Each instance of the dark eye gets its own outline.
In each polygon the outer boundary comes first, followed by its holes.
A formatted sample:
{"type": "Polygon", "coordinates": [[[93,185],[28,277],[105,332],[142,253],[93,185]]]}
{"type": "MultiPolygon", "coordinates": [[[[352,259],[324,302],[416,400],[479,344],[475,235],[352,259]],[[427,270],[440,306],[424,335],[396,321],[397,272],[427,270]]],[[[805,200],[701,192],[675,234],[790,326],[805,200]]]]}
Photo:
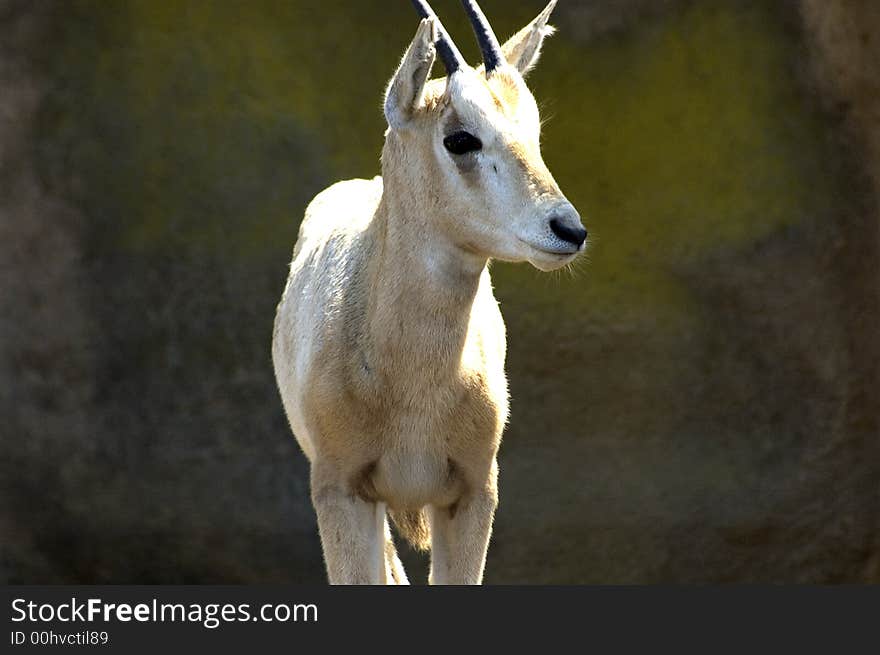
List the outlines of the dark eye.
{"type": "Polygon", "coordinates": [[[445,137],[443,143],[447,150],[453,154],[461,155],[482,149],[482,143],[479,138],[465,131],[459,131],[445,137]]]}

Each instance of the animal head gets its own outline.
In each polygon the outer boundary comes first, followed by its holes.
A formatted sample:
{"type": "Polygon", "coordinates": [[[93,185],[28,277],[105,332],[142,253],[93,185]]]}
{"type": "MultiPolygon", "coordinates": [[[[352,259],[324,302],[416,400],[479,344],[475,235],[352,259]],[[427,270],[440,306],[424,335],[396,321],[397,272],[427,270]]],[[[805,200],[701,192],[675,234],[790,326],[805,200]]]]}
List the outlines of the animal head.
{"type": "Polygon", "coordinates": [[[440,224],[440,229],[457,245],[482,256],[509,261],[528,261],[540,270],[553,270],[570,262],[585,248],[587,233],[575,208],[564,196],[544,162],[540,150],[541,123],[537,103],[522,78],[538,61],[544,40],[553,30],[547,22],[557,0],[553,1],[529,24],[501,46],[476,2],[463,0],[483,54],[483,65],[473,69],[465,61],[426,1],[412,0],[423,19],[387,90],[384,108],[389,127],[383,157],[383,174],[406,189],[440,224]],[[429,80],[433,65],[438,54],[448,72],[444,79],[429,80]]]}

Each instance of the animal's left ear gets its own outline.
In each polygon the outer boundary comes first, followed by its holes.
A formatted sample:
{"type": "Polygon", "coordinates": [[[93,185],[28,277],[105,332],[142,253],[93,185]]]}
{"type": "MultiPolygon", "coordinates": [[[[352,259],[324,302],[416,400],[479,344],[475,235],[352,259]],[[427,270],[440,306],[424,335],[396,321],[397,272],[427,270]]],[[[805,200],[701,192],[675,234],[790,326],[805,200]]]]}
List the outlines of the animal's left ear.
{"type": "Polygon", "coordinates": [[[554,27],[548,25],[549,18],[558,0],[552,0],[534,20],[503,44],[502,50],[508,63],[515,68],[523,75],[532,69],[539,59],[544,39],[555,31],[554,27]]]}
{"type": "Polygon", "coordinates": [[[415,36],[403,58],[397,71],[389,84],[385,97],[384,110],[387,122],[392,129],[399,129],[406,126],[412,116],[422,103],[424,88],[430,74],[436,55],[437,26],[434,18],[426,18],[421,21],[415,36]]]}

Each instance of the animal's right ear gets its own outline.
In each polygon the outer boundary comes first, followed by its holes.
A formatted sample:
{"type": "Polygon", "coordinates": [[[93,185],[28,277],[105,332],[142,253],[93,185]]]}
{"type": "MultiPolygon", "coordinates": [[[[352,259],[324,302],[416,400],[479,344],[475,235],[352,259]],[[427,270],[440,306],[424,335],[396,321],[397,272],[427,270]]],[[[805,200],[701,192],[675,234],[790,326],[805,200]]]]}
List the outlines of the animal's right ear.
{"type": "Polygon", "coordinates": [[[437,39],[436,19],[431,17],[422,20],[414,38],[403,58],[399,67],[391,81],[386,92],[384,110],[387,122],[392,129],[398,129],[406,126],[414,113],[422,104],[424,89],[436,57],[435,43],[437,39]]]}
{"type": "Polygon", "coordinates": [[[552,12],[555,7],[557,0],[551,0],[545,8],[533,21],[513,36],[502,46],[502,50],[509,64],[514,67],[523,75],[530,71],[538,61],[545,38],[553,34],[556,29],[547,24],[552,12]]]}

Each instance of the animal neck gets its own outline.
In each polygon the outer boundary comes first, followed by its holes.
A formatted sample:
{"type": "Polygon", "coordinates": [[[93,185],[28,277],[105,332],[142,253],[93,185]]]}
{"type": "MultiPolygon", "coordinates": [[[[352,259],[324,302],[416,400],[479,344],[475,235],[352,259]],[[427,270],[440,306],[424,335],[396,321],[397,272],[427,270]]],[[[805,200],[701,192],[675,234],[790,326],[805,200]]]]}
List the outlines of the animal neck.
{"type": "Polygon", "coordinates": [[[485,257],[469,252],[452,242],[441,229],[448,217],[436,215],[438,211],[414,196],[410,187],[403,189],[391,175],[384,183],[383,196],[373,222],[375,254],[371,267],[372,280],[367,310],[367,327],[377,366],[390,369],[395,375],[402,371],[417,371],[423,379],[436,379],[444,374],[453,374],[460,366],[472,308],[487,261],[485,257]]]}

